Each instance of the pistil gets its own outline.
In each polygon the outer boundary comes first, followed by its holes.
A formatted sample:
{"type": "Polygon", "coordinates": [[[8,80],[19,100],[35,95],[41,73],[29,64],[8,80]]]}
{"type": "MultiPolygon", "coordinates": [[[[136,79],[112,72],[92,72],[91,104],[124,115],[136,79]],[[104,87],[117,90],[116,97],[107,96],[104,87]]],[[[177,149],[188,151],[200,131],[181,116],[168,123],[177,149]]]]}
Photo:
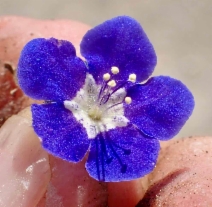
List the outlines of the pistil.
{"type": "Polygon", "coordinates": [[[88,112],[89,117],[94,120],[101,120],[102,114],[102,112],[99,106],[93,106],[88,112]]]}

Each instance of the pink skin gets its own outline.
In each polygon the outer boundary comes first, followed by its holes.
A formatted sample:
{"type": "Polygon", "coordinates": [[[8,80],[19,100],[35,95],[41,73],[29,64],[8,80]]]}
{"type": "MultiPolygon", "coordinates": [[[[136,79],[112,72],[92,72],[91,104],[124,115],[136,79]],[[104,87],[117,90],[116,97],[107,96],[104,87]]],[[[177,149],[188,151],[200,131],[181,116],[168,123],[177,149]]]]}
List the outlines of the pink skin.
{"type": "MultiPolygon", "coordinates": [[[[19,206],[26,207],[30,207],[34,206],[41,207],[47,206],[54,207],[62,206],[103,207],[108,205],[110,207],[125,207],[144,206],[178,206],[182,207],[186,206],[197,206],[204,207],[212,206],[212,180],[211,176],[212,166],[212,139],[208,137],[188,138],[178,140],[174,140],[162,143],[161,151],[156,168],[152,173],[140,179],[128,182],[112,183],[100,183],[90,177],[87,173],[84,167],[85,159],[81,162],[76,164],[66,162],[50,155],[42,149],[38,138],[33,131],[31,124],[31,118],[30,109],[27,108],[16,115],[7,120],[0,130],[0,166],[1,170],[0,183],[0,206],[6,206],[15,207],[19,206]]],[[[71,21],[41,21],[17,17],[5,17],[0,19],[0,56],[2,61],[9,62],[16,66],[20,52],[25,43],[31,39],[37,37],[53,37],[70,40],[76,47],[79,55],[79,44],[83,35],[89,28],[89,26],[79,23],[71,21]],[[7,51],[1,49],[6,47],[7,51]]]]}

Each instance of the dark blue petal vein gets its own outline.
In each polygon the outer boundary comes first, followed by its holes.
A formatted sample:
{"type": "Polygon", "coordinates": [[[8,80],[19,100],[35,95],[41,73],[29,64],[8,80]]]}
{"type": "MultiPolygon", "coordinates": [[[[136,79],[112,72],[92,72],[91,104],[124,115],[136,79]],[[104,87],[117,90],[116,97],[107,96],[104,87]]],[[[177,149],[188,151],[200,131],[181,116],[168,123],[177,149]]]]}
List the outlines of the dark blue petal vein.
{"type": "Polygon", "coordinates": [[[153,170],[157,160],[159,150],[160,148],[158,139],[152,139],[146,138],[137,130],[131,125],[126,127],[120,127],[98,135],[95,139],[91,141],[91,146],[89,156],[86,164],[86,168],[88,172],[91,176],[97,180],[109,182],[127,181],[141,177],[147,174],[153,170]]]}

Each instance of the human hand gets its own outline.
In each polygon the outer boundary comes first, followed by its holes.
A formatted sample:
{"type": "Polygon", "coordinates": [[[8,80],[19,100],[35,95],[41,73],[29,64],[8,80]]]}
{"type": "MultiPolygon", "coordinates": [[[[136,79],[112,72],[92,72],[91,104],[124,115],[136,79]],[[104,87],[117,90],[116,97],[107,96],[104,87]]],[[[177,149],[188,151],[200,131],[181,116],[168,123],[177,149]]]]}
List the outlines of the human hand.
{"type": "MultiPolygon", "coordinates": [[[[0,130],[0,147],[1,151],[0,156],[1,167],[0,186],[0,206],[49,206],[53,207],[62,206],[107,206],[114,207],[125,206],[127,207],[142,206],[209,206],[212,204],[211,191],[210,165],[212,153],[210,150],[212,143],[210,138],[189,138],[178,140],[174,140],[162,143],[162,147],[157,166],[153,172],[143,178],[129,182],[111,183],[101,183],[92,179],[87,173],[84,167],[85,161],[75,164],[66,162],[47,154],[42,148],[38,138],[35,134],[31,126],[31,120],[30,109],[28,108],[9,119],[0,130]],[[143,201],[139,202],[143,197],[143,201]]],[[[35,37],[49,37],[53,36],[57,38],[70,40],[76,47],[79,56],[79,43],[81,38],[89,27],[82,24],[69,21],[48,21],[44,22],[19,18],[10,18],[6,21],[0,21],[0,28],[2,28],[3,34],[8,34],[4,43],[7,48],[7,54],[3,54],[3,60],[12,62],[16,66],[20,51],[26,42],[35,37]],[[14,42],[17,43],[16,47],[13,46],[14,42]]]]}

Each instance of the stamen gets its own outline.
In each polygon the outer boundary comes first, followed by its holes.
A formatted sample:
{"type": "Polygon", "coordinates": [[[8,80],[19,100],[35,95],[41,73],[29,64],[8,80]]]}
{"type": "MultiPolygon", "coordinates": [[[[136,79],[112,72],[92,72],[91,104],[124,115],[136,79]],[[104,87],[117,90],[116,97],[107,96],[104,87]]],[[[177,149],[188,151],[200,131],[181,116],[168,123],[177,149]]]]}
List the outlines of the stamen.
{"type": "Polygon", "coordinates": [[[105,109],[107,110],[103,111],[105,112],[110,109],[120,104],[122,104],[122,102],[118,102],[120,103],[117,103],[105,109]]]}
{"type": "Polygon", "coordinates": [[[118,74],[119,72],[119,68],[115,66],[114,65],[111,69],[111,72],[114,74],[118,74]]]}
{"type": "Polygon", "coordinates": [[[98,101],[99,100],[101,96],[103,91],[105,90],[107,85],[107,80],[108,82],[111,76],[109,73],[105,73],[103,76],[104,81],[99,93],[98,97],[98,101]]]}
{"type": "Polygon", "coordinates": [[[133,84],[136,80],[136,74],[130,74],[129,77],[129,81],[133,82],[133,84]]]}
{"type": "Polygon", "coordinates": [[[115,80],[112,80],[108,82],[107,85],[111,87],[115,87],[116,85],[116,84],[115,80]]]}
{"type": "Polygon", "coordinates": [[[111,92],[110,96],[111,95],[114,94],[116,91],[123,87],[125,86],[123,85],[125,85],[129,82],[124,82],[120,84],[111,92]]]}
{"type": "Polygon", "coordinates": [[[125,100],[126,104],[131,104],[132,100],[130,97],[125,97],[125,100]]]}
{"type": "Polygon", "coordinates": [[[103,79],[106,81],[108,81],[110,78],[111,77],[109,73],[105,73],[103,76],[103,79]]]}

